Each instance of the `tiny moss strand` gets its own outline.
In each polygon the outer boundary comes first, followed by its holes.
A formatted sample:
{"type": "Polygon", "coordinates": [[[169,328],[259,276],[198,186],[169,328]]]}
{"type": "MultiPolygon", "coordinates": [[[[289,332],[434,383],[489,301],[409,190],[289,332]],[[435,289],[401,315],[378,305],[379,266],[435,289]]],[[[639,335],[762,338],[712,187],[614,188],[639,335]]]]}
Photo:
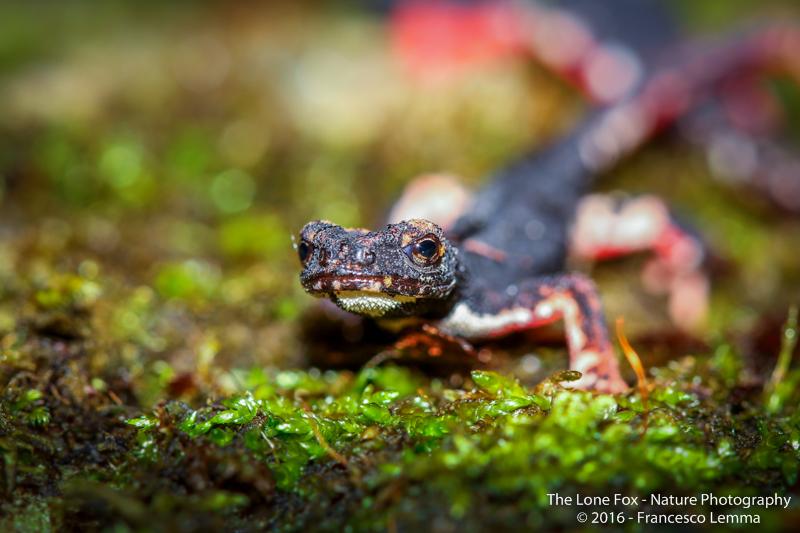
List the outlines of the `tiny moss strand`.
{"type": "Polygon", "coordinates": [[[618,340],[623,350],[624,355],[636,374],[637,380],[637,387],[641,397],[645,412],[648,412],[649,385],[643,365],[640,358],[637,353],[630,344],[624,332],[624,318],[618,317],[616,321],[616,332],[618,340]]]}
{"type": "Polygon", "coordinates": [[[789,308],[787,319],[782,328],[781,346],[776,365],[765,388],[765,398],[768,406],[774,405],[776,391],[783,381],[789,369],[792,357],[798,342],[798,307],[794,305],[789,308]]]}
{"type": "Polygon", "coordinates": [[[310,407],[304,403],[303,407],[308,416],[307,415],[307,420],[316,439],[330,457],[343,466],[347,468],[348,466],[348,462],[346,458],[330,446],[330,445],[326,440],[321,432],[310,407]]]}

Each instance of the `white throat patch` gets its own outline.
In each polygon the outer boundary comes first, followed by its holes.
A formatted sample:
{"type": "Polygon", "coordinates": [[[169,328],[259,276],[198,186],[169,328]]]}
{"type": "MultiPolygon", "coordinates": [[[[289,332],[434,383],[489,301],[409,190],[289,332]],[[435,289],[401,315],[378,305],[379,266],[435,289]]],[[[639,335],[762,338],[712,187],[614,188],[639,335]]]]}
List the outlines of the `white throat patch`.
{"type": "Polygon", "coordinates": [[[390,296],[385,294],[362,291],[341,291],[335,293],[335,303],[340,307],[348,312],[371,317],[381,317],[398,309],[405,303],[414,302],[417,298],[406,296],[390,296]]]}
{"type": "MultiPolygon", "coordinates": [[[[490,337],[502,330],[517,327],[522,327],[532,322],[537,316],[530,309],[519,307],[508,309],[496,314],[482,314],[474,312],[465,303],[460,303],[438,324],[447,333],[473,340],[490,337]]],[[[553,310],[543,308],[537,311],[537,314],[550,316],[553,310]]]]}

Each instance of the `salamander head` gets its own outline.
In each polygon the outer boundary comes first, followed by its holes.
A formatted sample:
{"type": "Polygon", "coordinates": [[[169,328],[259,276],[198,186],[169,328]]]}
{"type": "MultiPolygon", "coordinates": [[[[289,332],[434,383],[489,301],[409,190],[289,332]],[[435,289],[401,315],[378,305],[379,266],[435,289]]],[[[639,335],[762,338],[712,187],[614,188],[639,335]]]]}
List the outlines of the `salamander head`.
{"type": "Polygon", "coordinates": [[[389,225],[379,231],[370,231],[363,229],[347,229],[326,221],[312,221],[305,226],[295,244],[303,269],[300,275],[301,283],[306,291],[315,296],[329,298],[344,310],[365,316],[380,318],[394,318],[423,315],[446,301],[455,288],[457,271],[456,250],[447,240],[438,226],[426,220],[416,219],[389,225]]]}

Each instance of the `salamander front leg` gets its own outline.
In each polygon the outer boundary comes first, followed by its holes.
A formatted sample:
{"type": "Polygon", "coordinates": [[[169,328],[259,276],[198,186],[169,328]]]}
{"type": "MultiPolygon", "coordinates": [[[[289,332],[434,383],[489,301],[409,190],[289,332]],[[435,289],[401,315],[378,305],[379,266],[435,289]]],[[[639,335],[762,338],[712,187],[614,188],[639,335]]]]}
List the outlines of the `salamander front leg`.
{"type": "Polygon", "coordinates": [[[477,351],[471,344],[464,339],[456,336],[450,335],[436,327],[430,324],[423,324],[419,330],[411,332],[402,337],[394,345],[394,349],[399,351],[412,353],[419,352],[431,357],[438,357],[450,351],[457,351],[472,357],[477,358],[477,351]]]}
{"type": "Polygon", "coordinates": [[[572,385],[579,388],[614,393],[625,391],[628,387],[621,377],[617,358],[608,337],[608,333],[599,296],[594,283],[582,275],[570,274],[540,281],[531,285],[523,284],[520,288],[521,293],[519,299],[522,303],[529,298],[535,298],[531,306],[535,321],[551,321],[559,319],[563,321],[566,339],[569,351],[570,369],[580,371],[583,377],[572,385]],[[531,296],[526,297],[523,293],[528,291],[531,296]]]}
{"type": "Polygon", "coordinates": [[[499,337],[513,332],[540,327],[559,321],[563,321],[570,362],[569,367],[582,373],[582,378],[572,384],[579,388],[613,393],[625,391],[628,387],[620,375],[617,358],[609,340],[601,304],[595,285],[587,277],[577,274],[562,275],[528,279],[501,295],[494,293],[478,294],[466,302],[458,304],[451,313],[439,325],[445,331],[472,339],[499,337]]]}

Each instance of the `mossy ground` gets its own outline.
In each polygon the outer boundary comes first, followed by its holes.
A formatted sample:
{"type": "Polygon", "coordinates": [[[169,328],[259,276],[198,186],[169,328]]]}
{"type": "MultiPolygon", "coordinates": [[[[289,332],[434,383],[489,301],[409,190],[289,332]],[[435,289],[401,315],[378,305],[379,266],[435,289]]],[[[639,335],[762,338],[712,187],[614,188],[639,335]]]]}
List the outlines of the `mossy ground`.
{"type": "MultiPolygon", "coordinates": [[[[669,140],[654,145],[606,180],[602,187],[662,193],[701,231],[719,258],[709,326],[694,335],[677,334],[665,319],[664,302],[641,292],[637,261],[589,267],[600,284],[610,317],[627,317],[628,333],[648,371],[650,386],[646,408],[638,391],[616,396],[571,391],[562,347],[523,336],[487,346],[484,361],[403,359],[367,365],[392,339],[355,324],[330,320],[299,288],[289,236],[310,217],[357,225],[375,220],[407,179],[420,172],[448,168],[473,182],[523,149],[555,135],[581,115],[576,96],[538,70],[518,62],[497,66],[438,87],[416,87],[392,68],[379,18],[342,6],[239,7],[77,2],[51,5],[47,36],[38,13],[22,4],[0,6],[0,133],[0,455],[0,530],[341,530],[463,530],[575,528],[575,509],[549,507],[547,492],[595,494],[796,493],[800,450],[800,374],[787,340],[797,330],[781,327],[800,289],[799,218],[776,212],[758,198],[714,182],[700,154],[669,140]]],[[[786,526],[799,517],[796,505],[788,511],[760,511],[766,528],[786,526]]],[[[699,19],[715,24],[743,6],[708,2],[699,19]]],[[[790,111],[797,94],[782,89],[790,111]]]]}

